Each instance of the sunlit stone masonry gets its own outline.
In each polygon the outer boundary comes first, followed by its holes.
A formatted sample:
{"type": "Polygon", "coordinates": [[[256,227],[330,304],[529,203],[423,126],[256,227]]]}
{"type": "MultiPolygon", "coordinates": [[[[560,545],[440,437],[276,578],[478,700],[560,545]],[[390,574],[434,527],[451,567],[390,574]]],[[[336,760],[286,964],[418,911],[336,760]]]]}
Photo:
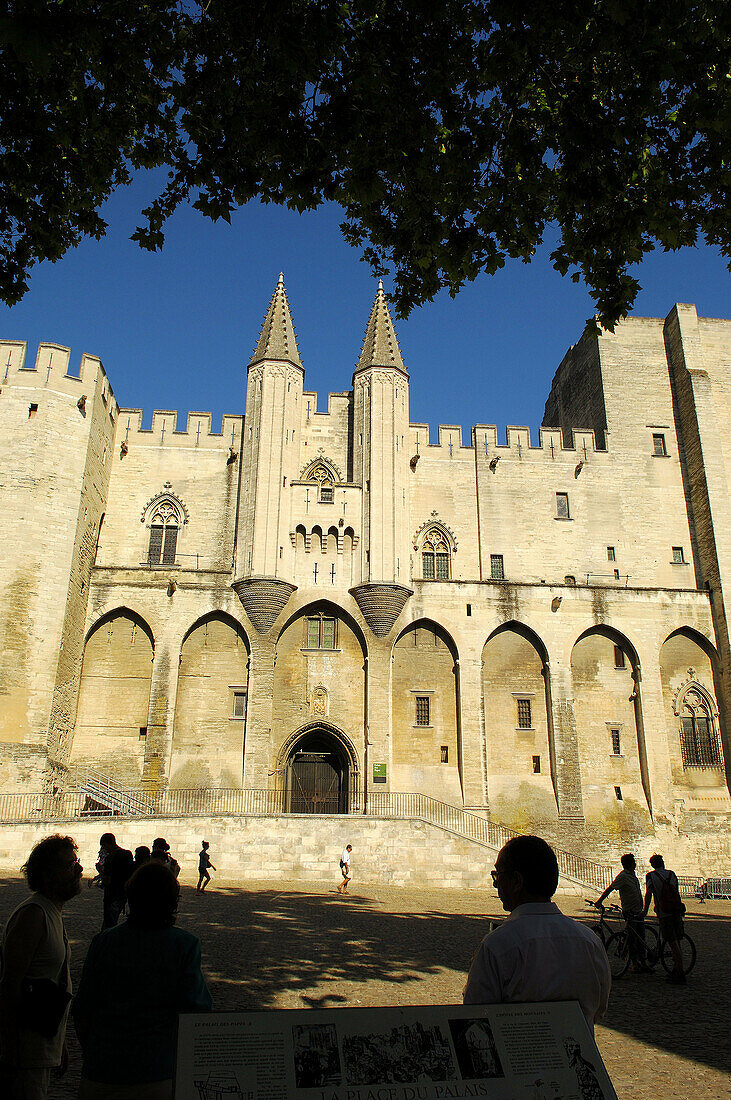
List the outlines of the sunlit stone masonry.
{"type": "Polygon", "coordinates": [[[209,415],[156,411],[145,429],[141,410],[119,409],[100,359],[84,354],[79,369],[64,346],[43,343],[34,358],[21,341],[0,342],[0,507],[4,536],[0,588],[0,782],[3,792],[65,790],[81,767],[154,799],[190,789],[255,789],[286,813],[349,813],[375,804],[382,794],[416,792],[519,829],[537,830],[569,849],[606,860],[631,846],[645,854],[657,847],[685,868],[711,874],[729,866],[731,810],[728,770],[731,662],[726,602],[731,576],[731,321],[699,318],[693,305],[675,305],[665,319],[631,318],[595,339],[585,334],[558,365],[538,440],[524,427],[476,425],[465,442],[458,426],[440,426],[437,439],[409,417],[410,380],[380,283],[349,390],[329,395],[326,411],[308,391],[285,288],[280,276],[248,367],[245,408],[214,426],[209,415]]]}

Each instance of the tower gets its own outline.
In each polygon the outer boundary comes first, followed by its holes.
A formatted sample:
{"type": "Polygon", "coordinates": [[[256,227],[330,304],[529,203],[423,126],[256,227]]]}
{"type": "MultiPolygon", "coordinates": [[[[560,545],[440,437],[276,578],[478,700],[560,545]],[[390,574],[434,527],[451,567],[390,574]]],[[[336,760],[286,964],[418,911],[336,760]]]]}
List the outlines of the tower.
{"type": "Polygon", "coordinates": [[[403,362],[383,287],[380,279],[353,379],[354,423],[354,478],[363,488],[362,584],[351,591],[364,616],[377,636],[387,635],[412,592],[404,582],[409,578],[408,505],[409,475],[408,441],[409,435],[408,374],[403,362]]]}
{"type": "Polygon", "coordinates": [[[290,494],[282,490],[297,474],[299,447],[298,433],[304,376],[282,273],[268,308],[256,348],[248,366],[246,403],[240,471],[240,504],[238,514],[234,587],[251,621],[264,634],[272,625],[296,587],[282,578],[280,565],[282,550],[289,537],[290,520],[289,511],[290,494]]]}

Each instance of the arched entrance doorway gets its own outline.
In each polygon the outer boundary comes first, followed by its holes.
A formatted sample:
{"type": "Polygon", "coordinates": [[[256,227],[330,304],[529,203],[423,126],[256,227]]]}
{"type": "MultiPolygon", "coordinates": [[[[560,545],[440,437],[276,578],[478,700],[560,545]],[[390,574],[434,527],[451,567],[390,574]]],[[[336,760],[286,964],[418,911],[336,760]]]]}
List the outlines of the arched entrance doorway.
{"type": "Polygon", "coordinates": [[[288,757],[286,772],[287,812],[296,813],[331,814],[347,813],[352,776],[348,753],[339,738],[327,729],[316,727],[306,732],[293,746],[288,757]]]}

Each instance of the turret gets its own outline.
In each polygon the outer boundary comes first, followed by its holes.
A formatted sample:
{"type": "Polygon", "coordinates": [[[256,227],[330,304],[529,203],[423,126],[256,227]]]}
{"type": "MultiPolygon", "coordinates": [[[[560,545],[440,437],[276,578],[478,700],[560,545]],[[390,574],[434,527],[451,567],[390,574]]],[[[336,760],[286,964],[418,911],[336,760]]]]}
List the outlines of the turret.
{"type": "Polygon", "coordinates": [[[389,632],[411,591],[405,584],[409,577],[409,542],[408,521],[409,465],[408,447],[409,433],[408,375],[404,365],[382,283],[380,279],[353,380],[354,402],[354,477],[363,487],[362,575],[366,583],[351,591],[375,633],[383,636],[389,632]]]}
{"type": "Polygon", "coordinates": [[[254,626],[263,633],[269,629],[296,587],[280,577],[282,550],[289,538],[290,522],[289,508],[290,494],[282,489],[297,476],[299,460],[299,426],[304,374],[282,275],[281,273],[266,314],[258,342],[248,367],[246,404],[240,473],[240,505],[238,518],[235,589],[254,626]]]}

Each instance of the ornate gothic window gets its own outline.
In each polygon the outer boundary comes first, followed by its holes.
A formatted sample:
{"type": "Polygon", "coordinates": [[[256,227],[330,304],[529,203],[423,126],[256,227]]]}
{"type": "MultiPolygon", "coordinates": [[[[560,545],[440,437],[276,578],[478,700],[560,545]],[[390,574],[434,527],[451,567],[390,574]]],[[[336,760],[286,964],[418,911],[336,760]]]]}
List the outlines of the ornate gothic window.
{"type": "Polygon", "coordinates": [[[179,530],[188,521],[188,513],[184,504],[173,491],[170,483],[166,482],[163,491],[151,499],[144,508],[141,517],[141,522],[146,523],[149,530],[149,538],[146,563],[150,566],[170,566],[176,563],[179,530]]]}
{"type": "Polygon", "coordinates": [[[704,696],[698,691],[691,688],[685,692],[681,714],[681,725],[680,734],[682,759],[684,768],[714,768],[721,767],[723,763],[719,736],[714,724],[712,709],[704,696]]]}
{"type": "Polygon", "coordinates": [[[324,461],[317,461],[308,469],[303,480],[317,482],[318,486],[318,500],[322,503],[334,503],[334,486],[336,479],[333,471],[324,461]]]}
{"type": "Polygon", "coordinates": [[[426,579],[449,580],[451,575],[451,548],[444,533],[438,528],[432,528],[425,535],[422,542],[422,577],[426,579]]]}
{"type": "Polygon", "coordinates": [[[170,565],[175,563],[179,525],[177,511],[170,503],[163,503],[155,510],[150,527],[150,535],[148,553],[148,565],[170,565]]]}

